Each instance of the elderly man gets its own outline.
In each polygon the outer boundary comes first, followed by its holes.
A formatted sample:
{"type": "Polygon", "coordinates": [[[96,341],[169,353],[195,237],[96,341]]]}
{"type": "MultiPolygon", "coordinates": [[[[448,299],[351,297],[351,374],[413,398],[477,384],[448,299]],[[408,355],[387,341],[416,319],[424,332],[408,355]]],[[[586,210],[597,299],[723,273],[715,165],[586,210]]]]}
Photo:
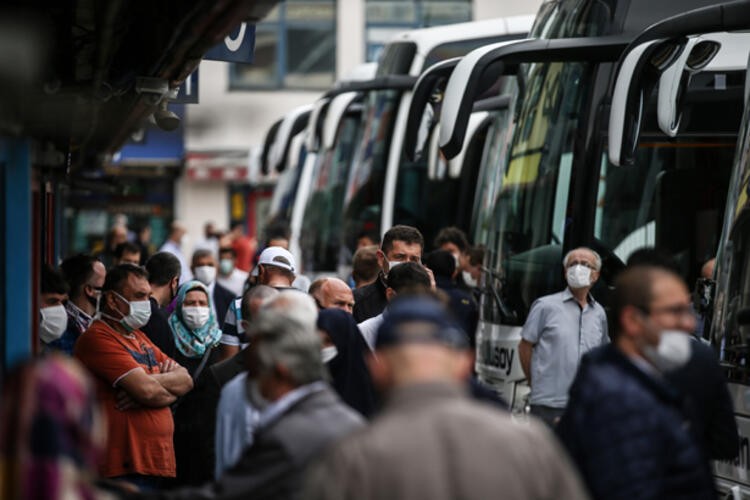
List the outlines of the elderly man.
{"type": "Polygon", "coordinates": [[[355,304],[351,288],[342,280],[338,278],[331,277],[329,278],[320,278],[311,284],[309,292],[311,296],[315,299],[316,303],[320,309],[335,308],[343,310],[351,314],[355,304]]]}
{"type": "Polygon", "coordinates": [[[524,372],[531,385],[530,403],[532,414],[540,418],[549,425],[554,425],[564,411],[568,397],[567,393],[574,377],[582,356],[591,349],[609,341],[606,315],[602,306],[596,302],[589,292],[599,276],[601,260],[598,254],[589,248],[581,247],[571,251],[562,259],[568,288],[561,292],[539,298],[532,304],[528,317],[521,333],[522,338],[519,345],[519,357],[524,372]]]}
{"type": "Polygon", "coordinates": [[[687,364],[691,356],[690,332],[695,325],[689,292],[679,276],[664,268],[640,265],[627,269],[617,277],[612,303],[612,314],[615,321],[613,344],[602,347],[585,356],[570,392],[570,402],[557,428],[559,435],[577,464],[593,497],[599,499],[663,498],[715,498],[714,486],[706,458],[691,431],[680,394],[664,375],[687,364]]]}
{"type": "Polygon", "coordinates": [[[201,249],[195,251],[192,257],[191,268],[194,278],[204,284],[208,289],[211,305],[215,312],[217,318],[225,318],[230,306],[235,299],[235,294],[217,282],[217,270],[216,259],[210,250],[201,249]]]}
{"type": "Polygon", "coordinates": [[[371,356],[369,365],[374,381],[388,395],[386,407],[369,428],[345,438],[310,469],[304,498],[314,500],[361,499],[484,499],[502,497],[522,500],[543,498],[572,499],[587,499],[579,478],[550,432],[538,424],[516,425],[508,414],[469,399],[465,390],[465,380],[471,370],[472,362],[467,337],[436,300],[423,296],[400,296],[390,303],[386,317],[377,335],[376,348],[377,359],[371,356]]]}
{"type": "Polygon", "coordinates": [[[246,448],[236,464],[224,473],[218,481],[199,490],[192,489],[163,493],[160,498],[302,498],[300,490],[303,473],[308,463],[334,442],[363,426],[363,418],[342,402],[325,381],[325,370],[321,357],[320,340],[316,332],[314,318],[317,312],[311,298],[297,291],[286,291],[274,297],[262,307],[251,328],[252,347],[248,348],[250,373],[246,385],[246,397],[258,412],[254,429],[252,445],[246,448]],[[305,301],[309,304],[303,307],[298,301],[305,301]]]}
{"type": "Polygon", "coordinates": [[[151,313],[150,290],[147,273],[143,268],[126,264],[113,268],[108,272],[103,288],[101,319],[95,320],[86,332],[80,336],[75,346],[74,354],[96,378],[98,396],[106,410],[108,425],[106,452],[100,464],[100,475],[110,478],[120,478],[141,487],[154,488],[161,486],[165,478],[175,477],[176,471],[173,438],[174,424],[169,406],[194,386],[188,371],[162,353],[140,329],[147,323],[151,313]]]}
{"type": "Polygon", "coordinates": [[[181,222],[174,220],[171,225],[168,238],[163,244],[159,250],[161,252],[167,252],[171,253],[177,257],[180,263],[181,268],[180,283],[185,283],[193,278],[190,267],[185,256],[186,246],[187,230],[181,222]]]}

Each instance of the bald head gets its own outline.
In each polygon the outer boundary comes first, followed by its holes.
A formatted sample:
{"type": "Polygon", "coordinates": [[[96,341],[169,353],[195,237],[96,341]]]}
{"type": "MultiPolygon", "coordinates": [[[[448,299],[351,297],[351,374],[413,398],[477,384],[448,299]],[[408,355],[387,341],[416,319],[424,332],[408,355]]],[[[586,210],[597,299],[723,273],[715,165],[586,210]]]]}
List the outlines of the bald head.
{"type": "Polygon", "coordinates": [[[310,292],[322,308],[337,308],[352,314],[354,304],[353,293],[351,289],[345,282],[340,279],[331,277],[319,280],[316,287],[310,292]]]}
{"type": "Polygon", "coordinates": [[[701,277],[707,279],[713,279],[714,273],[714,269],[716,260],[717,259],[713,258],[704,263],[701,270],[701,277]]]}

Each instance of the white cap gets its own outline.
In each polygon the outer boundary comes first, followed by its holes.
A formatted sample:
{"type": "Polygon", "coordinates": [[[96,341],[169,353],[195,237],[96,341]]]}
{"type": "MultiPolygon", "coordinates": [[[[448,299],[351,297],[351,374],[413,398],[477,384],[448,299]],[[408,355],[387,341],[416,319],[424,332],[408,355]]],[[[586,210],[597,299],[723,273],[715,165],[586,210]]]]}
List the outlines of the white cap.
{"type": "MultiPolygon", "coordinates": [[[[269,265],[281,268],[296,274],[296,264],[293,255],[287,250],[282,247],[276,246],[271,246],[263,250],[259,257],[258,265],[269,265]]],[[[257,276],[258,268],[257,265],[252,274],[257,276]]]]}

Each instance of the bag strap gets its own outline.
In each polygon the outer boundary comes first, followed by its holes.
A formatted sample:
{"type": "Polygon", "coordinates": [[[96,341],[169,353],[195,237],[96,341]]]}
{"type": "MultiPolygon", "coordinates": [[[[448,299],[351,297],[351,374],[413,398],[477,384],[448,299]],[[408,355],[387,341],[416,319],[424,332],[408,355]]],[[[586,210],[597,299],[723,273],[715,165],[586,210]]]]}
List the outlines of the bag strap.
{"type": "MultiPolygon", "coordinates": [[[[192,376],[194,384],[198,379],[203,370],[206,365],[212,351],[213,351],[213,347],[206,349],[200,363],[192,376]]],[[[181,395],[171,406],[171,410],[174,412],[178,407],[184,399],[185,395],[181,395]]]]}

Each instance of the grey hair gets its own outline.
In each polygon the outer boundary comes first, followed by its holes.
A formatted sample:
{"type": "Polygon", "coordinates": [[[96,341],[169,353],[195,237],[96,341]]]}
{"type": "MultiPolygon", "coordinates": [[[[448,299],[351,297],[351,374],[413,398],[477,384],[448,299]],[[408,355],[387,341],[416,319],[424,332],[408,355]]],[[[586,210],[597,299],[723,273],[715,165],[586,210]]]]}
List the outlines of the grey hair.
{"type": "Polygon", "coordinates": [[[567,262],[571,254],[576,251],[581,250],[587,251],[594,255],[595,261],[595,265],[596,271],[600,271],[602,266],[602,261],[600,256],[597,252],[592,249],[588,247],[582,246],[583,247],[578,247],[571,250],[565,255],[562,262],[563,268],[567,268],[567,262]]]}
{"type": "Polygon", "coordinates": [[[251,328],[254,339],[258,342],[257,352],[258,368],[259,372],[266,373],[281,365],[285,367],[296,384],[303,385],[325,379],[325,369],[321,357],[321,342],[316,330],[317,309],[313,300],[306,294],[296,291],[284,291],[266,300],[251,328]]]}

